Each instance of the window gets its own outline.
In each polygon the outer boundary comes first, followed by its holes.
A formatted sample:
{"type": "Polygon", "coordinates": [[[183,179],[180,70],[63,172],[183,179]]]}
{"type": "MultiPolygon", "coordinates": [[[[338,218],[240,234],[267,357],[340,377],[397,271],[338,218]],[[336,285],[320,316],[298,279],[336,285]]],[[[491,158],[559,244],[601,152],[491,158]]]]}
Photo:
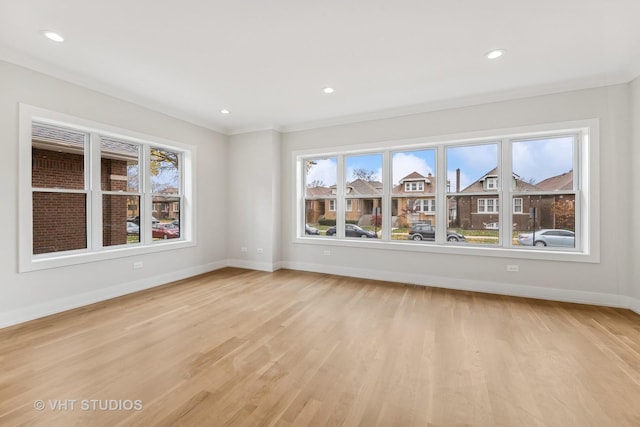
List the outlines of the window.
{"type": "Polygon", "coordinates": [[[424,191],[424,182],[418,181],[420,182],[405,182],[405,191],[410,192],[415,192],[419,191],[420,192],[424,191]]]}
{"type": "Polygon", "coordinates": [[[336,203],[335,199],[331,199],[330,201],[329,199],[329,211],[335,212],[336,210],[336,203]]]}
{"type": "Polygon", "coordinates": [[[160,145],[139,135],[126,131],[23,105],[20,117],[20,162],[21,166],[20,185],[21,191],[32,195],[20,202],[20,271],[27,271],[123,256],[123,248],[137,248],[138,253],[155,251],[159,240],[173,239],[183,246],[193,244],[180,229],[181,225],[191,227],[190,221],[183,214],[185,203],[185,181],[191,178],[191,149],[177,143],[172,147],[164,142],[160,145]],[[152,221],[171,231],[161,234],[152,227],[152,221]]]}
{"type": "Polygon", "coordinates": [[[496,176],[501,172],[499,165],[501,141],[466,144],[453,144],[443,147],[446,153],[447,187],[447,202],[449,211],[455,210],[455,217],[449,219],[448,228],[466,237],[463,245],[486,245],[497,246],[501,244],[502,235],[501,230],[500,199],[502,195],[498,190],[496,176]],[[495,228],[487,229],[487,223],[494,223],[498,224],[495,228]]]}
{"type": "Polygon", "coordinates": [[[419,212],[434,212],[436,211],[435,206],[435,200],[433,199],[420,199],[415,202],[415,209],[419,212]]]}
{"type": "MultiPolygon", "coordinates": [[[[593,262],[599,261],[599,210],[591,201],[591,191],[597,195],[599,178],[596,169],[588,167],[599,151],[597,119],[560,124],[531,126],[525,129],[513,129],[487,138],[487,132],[479,132],[479,137],[426,138],[419,140],[373,143],[330,154],[337,168],[336,183],[330,194],[338,208],[334,244],[360,247],[363,243],[349,242],[345,233],[346,224],[358,224],[366,229],[373,228],[379,245],[400,250],[546,259],[557,259],[593,262]],[[532,244],[522,235],[540,236],[540,230],[557,230],[572,233],[573,239],[561,244],[532,244]],[[409,236],[417,224],[432,224],[435,235],[429,245],[412,243],[409,236]],[[447,240],[453,234],[460,236],[455,244],[447,240]],[[355,212],[354,200],[359,201],[362,212],[355,212]]],[[[302,165],[319,154],[310,152],[296,152],[297,164],[302,165]]]]}
{"type": "Polygon", "coordinates": [[[381,154],[364,154],[366,155],[344,156],[345,178],[345,193],[349,198],[345,200],[346,211],[344,217],[345,237],[376,238],[382,233],[382,205],[383,185],[381,173],[383,163],[381,154]],[[357,210],[350,209],[353,203],[358,203],[361,209],[357,210]],[[358,226],[359,230],[354,230],[354,224],[358,226]]]}
{"type": "Polygon", "coordinates": [[[415,224],[435,222],[436,218],[435,204],[436,182],[435,176],[436,170],[436,149],[420,149],[391,152],[392,165],[391,216],[392,220],[391,233],[391,240],[400,241],[400,240],[412,242],[411,237],[411,227],[415,224]],[[418,192],[423,194],[414,194],[418,192]]]}
{"type": "Polygon", "coordinates": [[[499,204],[499,199],[495,198],[496,199],[487,199],[483,198],[477,200],[477,213],[497,213],[500,211],[498,210],[499,204]]]}
{"type": "Polygon", "coordinates": [[[523,213],[523,199],[521,198],[513,198],[513,213],[515,214],[519,214],[523,213]]]}

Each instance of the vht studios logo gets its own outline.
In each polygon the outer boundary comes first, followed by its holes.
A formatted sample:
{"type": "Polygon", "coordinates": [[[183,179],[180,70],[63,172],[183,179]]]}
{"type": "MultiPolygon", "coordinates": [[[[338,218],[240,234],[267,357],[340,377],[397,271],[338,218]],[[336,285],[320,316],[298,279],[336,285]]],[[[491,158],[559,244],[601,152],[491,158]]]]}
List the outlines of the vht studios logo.
{"type": "Polygon", "coordinates": [[[51,399],[46,401],[37,399],[34,403],[34,408],[39,411],[49,410],[52,411],[73,411],[77,410],[88,411],[141,411],[143,408],[143,402],[139,400],[92,399],[51,399]]]}

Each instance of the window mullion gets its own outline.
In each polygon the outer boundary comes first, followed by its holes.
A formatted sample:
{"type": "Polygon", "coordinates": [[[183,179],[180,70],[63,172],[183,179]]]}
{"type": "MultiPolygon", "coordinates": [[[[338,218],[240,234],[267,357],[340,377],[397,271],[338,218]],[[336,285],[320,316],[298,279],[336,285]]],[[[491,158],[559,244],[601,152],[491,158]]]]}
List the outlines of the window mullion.
{"type": "Polygon", "coordinates": [[[145,245],[152,243],[151,216],[152,208],[151,179],[150,163],[151,159],[150,146],[146,143],[142,148],[141,171],[143,177],[141,190],[142,194],[142,199],[140,205],[140,229],[141,227],[142,240],[145,245]]]}
{"type": "Polygon", "coordinates": [[[87,186],[89,190],[87,200],[88,209],[87,213],[88,223],[88,229],[87,236],[90,236],[88,244],[92,251],[97,251],[102,249],[103,241],[103,226],[101,180],[101,151],[100,136],[94,132],[89,135],[88,147],[86,159],[86,177],[87,186]]]}
{"type": "Polygon", "coordinates": [[[512,159],[511,140],[504,139],[497,142],[499,152],[498,167],[500,179],[498,183],[498,202],[500,203],[499,210],[499,245],[507,248],[512,246],[513,225],[512,227],[513,218],[512,211],[513,211],[512,184],[513,175],[512,168],[512,159]]]}
{"type": "Polygon", "coordinates": [[[391,153],[387,150],[382,153],[382,171],[383,193],[381,201],[382,206],[382,220],[381,225],[382,229],[381,240],[386,241],[391,240],[391,229],[392,225],[391,214],[391,202],[392,188],[391,157],[391,153]]]}
{"type": "Polygon", "coordinates": [[[435,242],[439,244],[445,242],[446,232],[448,229],[448,208],[446,187],[447,179],[446,154],[446,150],[444,145],[438,145],[436,149],[436,231],[435,242]]]}
{"type": "Polygon", "coordinates": [[[345,200],[344,200],[346,185],[345,155],[337,155],[337,179],[335,204],[336,212],[336,236],[339,238],[345,238],[345,200]]]}

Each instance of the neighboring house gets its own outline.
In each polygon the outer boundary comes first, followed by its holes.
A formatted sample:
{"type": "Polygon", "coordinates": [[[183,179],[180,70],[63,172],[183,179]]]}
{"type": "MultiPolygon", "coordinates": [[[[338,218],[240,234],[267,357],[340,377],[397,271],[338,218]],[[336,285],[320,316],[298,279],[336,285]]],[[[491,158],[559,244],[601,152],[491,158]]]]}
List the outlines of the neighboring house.
{"type": "Polygon", "coordinates": [[[168,219],[175,220],[180,218],[180,197],[172,197],[179,194],[179,189],[172,187],[167,187],[152,197],[152,214],[156,219],[161,220],[168,219]]]}
{"type": "Polygon", "coordinates": [[[414,223],[419,222],[431,224],[435,224],[436,204],[435,196],[436,188],[435,177],[430,173],[425,177],[417,172],[413,172],[400,180],[398,185],[394,186],[392,190],[392,216],[398,218],[397,221],[398,226],[410,226],[414,223]]]}
{"type": "MultiPolygon", "coordinates": [[[[513,173],[511,185],[515,192],[523,192],[513,197],[511,211],[513,218],[513,229],[519,231],[526,231],[533,229],[533,223],[529,213],[531,208],[537,208],[535,229],[546,228],[574,228],[573,201],[573,195],[539,194],[543,191],[569,190],[573,188],[572,171],[557,176],[549,178],[537,184],[532,184],[522,180],[517,174],[513,173]],[[559,224],[558,217],[561,210],[563,222],[559,224]],[[528,192],[537,192],[538,194],[526,194],[528,192]]],[[[495,168],[460,192],[470,194],[454,196],[457,216],[450,222],[450,226],[465,229],[497,229],[499,225],[499,207],[497,191],[499,187],[497,169],[495,168]]]]}
{"type": "MultiPolygon", "coordinates": [[[[376,208],[381,208],[382,183],[378,181],[369,181],[358,179],[347,183],[345,190],[345,219],[350,222],[357,223],[361,225],[369,225],[371,222],[371,216],[376,208]]],[[[305,217],[307,223],[317,223],[320,218],[336,220],[336,185],[329,187],[318,186],[314,187],[308,187],[306,190],[305,205],[305,217]]]]}
{"type": "Polygon", "coordinates": [[[320,218],[326,218],[325,214],[326,214],[332,206],[335,212],[335,199],[329,199],[332,193],[331,188],[322,186],[306,187],[305,204],[305,219],[307,224],[316,224],[320,218]]]}
{"type": "MultiPolygon", "coordinates": [[[[540,228],[554,228],[575,230],[575,196],[572,194],[551,194],[541,203],[540,216],[540,228]]],[[[573,190],[573,169],[562,174],[548,178],[536,184],[537,190],[552,192],[573,190]]]]}

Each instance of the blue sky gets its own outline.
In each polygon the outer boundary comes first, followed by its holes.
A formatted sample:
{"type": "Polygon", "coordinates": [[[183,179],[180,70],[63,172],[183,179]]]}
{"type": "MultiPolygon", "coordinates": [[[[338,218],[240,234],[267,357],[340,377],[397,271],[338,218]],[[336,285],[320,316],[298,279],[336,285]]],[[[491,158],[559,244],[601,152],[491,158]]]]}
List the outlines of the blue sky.
{"type": "MultiPolygon", "coordinates": [[[[573,162],[573,139],[569,137],[520,141],[512,144],[512,160],[514,172],[527,181],[531,180],[535,183],[571,170],[573,162]]],[[[455,191],[456,168],[461,170],[461,189],[465,188],[497,166],[498,162],[498,154],[497,143],[450,147],[446,151],[447,163],[447,177],[451,183],[451,189],[455,191]]],[[[397,152],[392,153],[393,184],[397,185],[400,179],[414,171],[426,176],[429,172],[436,176],[435,165],[435,149],[418,150],[397,152]]],[[[382,157],[379,153],[370,155],[350,156],[345,157],[346,177],[349,181],[353,179],[353,170],[362,168],[375,173],[376,179],[381,180],[382,174],[382,157]]],[[[319,159],[309,172],[307,182],[318,180],[329,186],[336,184],[337,158],[330,159],[319,159]]]]}

